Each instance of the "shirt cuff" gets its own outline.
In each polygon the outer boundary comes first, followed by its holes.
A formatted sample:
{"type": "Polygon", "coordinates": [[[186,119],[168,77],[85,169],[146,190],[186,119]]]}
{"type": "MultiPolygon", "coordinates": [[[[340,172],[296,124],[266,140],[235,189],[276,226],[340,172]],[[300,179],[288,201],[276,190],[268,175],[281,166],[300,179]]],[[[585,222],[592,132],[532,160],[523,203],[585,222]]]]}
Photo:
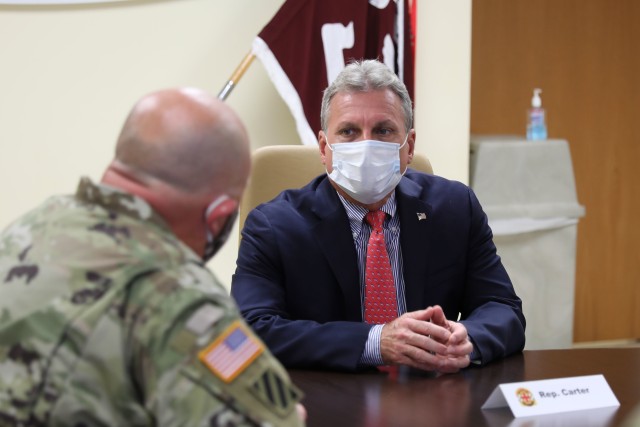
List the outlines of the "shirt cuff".
{"type": "Polygon", "coordinates": [[[481,365],[482,363],[482,358],[480,353],[471,337],[468,337],[469,341],[472,343],[473,349],[470,355],[470,363],[473,365],[481,365]]]}
{"type": "Polygon", "coordinates": [[[360,360],[360,365],[371,366],[380,366],[385,364],[382,358],[380,347],[380,341],[382,329],[385,325],[373,325],[369,332],[368,338],[365,344],[365,347],[360,360]]]}

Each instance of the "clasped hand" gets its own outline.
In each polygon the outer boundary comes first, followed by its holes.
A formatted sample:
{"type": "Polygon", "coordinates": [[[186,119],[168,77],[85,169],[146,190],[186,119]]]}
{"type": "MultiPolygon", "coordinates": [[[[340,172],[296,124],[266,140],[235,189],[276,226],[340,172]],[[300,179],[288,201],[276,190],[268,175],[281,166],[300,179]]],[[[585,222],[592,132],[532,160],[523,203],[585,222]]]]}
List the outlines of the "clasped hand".
{"type": "Polygon", "coordinates": [[[423,310],[407,313],[384,326],[381,333],[381,354],[386,365],[405,365],[419,369],[444,373],[454,373],[469,365],[473,346],[468,337],[466,328],[460,323],[447,320],[441,307],[436,305],[423,310]]]}

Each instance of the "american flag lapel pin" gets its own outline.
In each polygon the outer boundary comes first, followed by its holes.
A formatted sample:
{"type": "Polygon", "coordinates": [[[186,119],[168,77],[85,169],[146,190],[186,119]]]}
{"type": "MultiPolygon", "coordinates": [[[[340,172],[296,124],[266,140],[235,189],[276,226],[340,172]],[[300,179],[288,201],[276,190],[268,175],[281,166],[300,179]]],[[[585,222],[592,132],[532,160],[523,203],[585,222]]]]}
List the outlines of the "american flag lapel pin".
{"type": "Polygon", "coordinates": [[[427,218],[426,213],[421,212],[417,212],[417,217],[419,221],[424,220],[428,219],[427,218]]]}

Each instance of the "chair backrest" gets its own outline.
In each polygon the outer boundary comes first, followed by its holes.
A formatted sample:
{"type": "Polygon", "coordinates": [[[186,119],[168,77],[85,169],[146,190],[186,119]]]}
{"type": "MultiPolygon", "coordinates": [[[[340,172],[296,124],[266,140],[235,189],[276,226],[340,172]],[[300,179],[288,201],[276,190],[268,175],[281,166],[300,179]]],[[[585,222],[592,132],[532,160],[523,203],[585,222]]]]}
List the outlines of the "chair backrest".
{"type": "MultiPolygon", "coordinates": [[[[239,209],[239,231],[243,229],[245,219],[249,212],[258,205],[272,199],[285,189],[300,188],[319,175],[325,173],[325,168],[321,160],[318,146],[300,145],[274,145],[262,147],[254,151],[252,155],[252,172],[239,209]]],[[[427,173],[433,173],[429,160],[423,155],[415,153],[410,167],[419,171],[427,173]]]]}

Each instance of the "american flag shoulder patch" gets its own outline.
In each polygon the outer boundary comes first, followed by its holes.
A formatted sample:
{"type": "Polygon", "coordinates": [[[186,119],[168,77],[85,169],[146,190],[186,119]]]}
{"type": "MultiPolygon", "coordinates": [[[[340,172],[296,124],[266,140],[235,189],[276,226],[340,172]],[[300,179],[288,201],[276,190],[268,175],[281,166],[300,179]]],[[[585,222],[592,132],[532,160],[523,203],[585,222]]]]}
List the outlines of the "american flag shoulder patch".
{"type": "Polygon", "coordinates": [[[217,376],[227,383],[231,382],[242,372],[264,351],[264,347],[262,343],[254,337],[252,333],[240,321],[234,321],[220,336],[204,349],[198,353],[198,358],[217,376]]]}

